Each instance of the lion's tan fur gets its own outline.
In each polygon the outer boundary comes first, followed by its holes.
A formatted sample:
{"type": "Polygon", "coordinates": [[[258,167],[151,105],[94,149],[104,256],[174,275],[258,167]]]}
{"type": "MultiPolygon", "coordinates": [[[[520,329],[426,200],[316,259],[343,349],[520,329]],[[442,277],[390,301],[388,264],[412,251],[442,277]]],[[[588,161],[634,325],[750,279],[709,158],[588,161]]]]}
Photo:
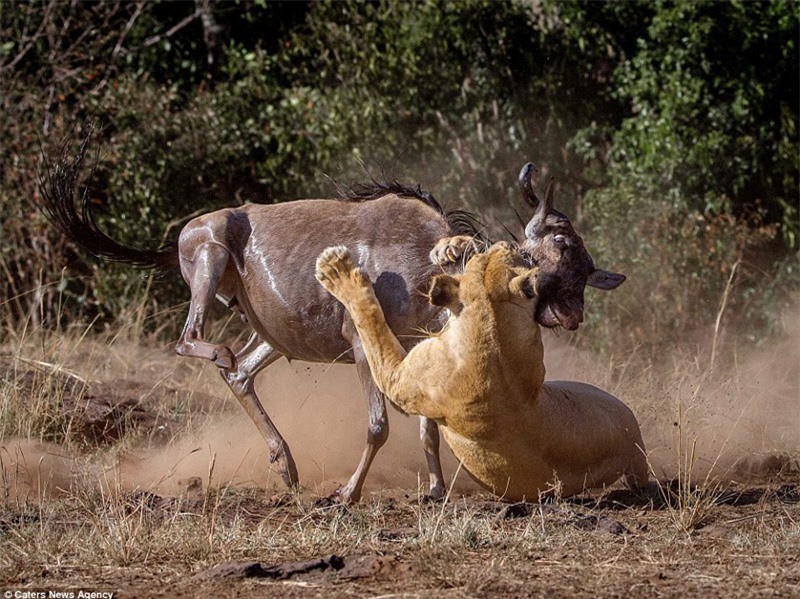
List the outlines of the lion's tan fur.
{"type": "Polygon", "coordinates": [[[407,354],[387,325],[368,279],[352,262],[345,247],[329,248],[317,260],[317,278],[350,312],[377,384],[392,402],[409,414],[423,415],[437,421],[448,444],[470,474],[490,491],[512,500],[534,500],[555,489],[565,496],[612,483],[622,475],[630,486],[640,486],[647,482],[647,466],[640,432],[635,416],[621,401],[593,386],[575,382],[544,382],[543,349],[539,327],[534,319],[536,271],[522,267],[516,254],[504,244],[496,244],[486,253],[473,256],[461,277],[436,277],[431,292],[432,301],[448,307],[453,315],[443,333],[421,342],[407,354]]]}

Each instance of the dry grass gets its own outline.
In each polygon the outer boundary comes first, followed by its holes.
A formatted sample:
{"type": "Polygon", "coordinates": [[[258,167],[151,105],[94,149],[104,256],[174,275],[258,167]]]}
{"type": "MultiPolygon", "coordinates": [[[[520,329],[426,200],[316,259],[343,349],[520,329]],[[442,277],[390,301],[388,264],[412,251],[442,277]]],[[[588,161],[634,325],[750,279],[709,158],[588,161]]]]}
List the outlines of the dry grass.
{"type": "MultiPolygon", "coordinates": [[[[783,504],[774,499],[742,507],[718,506],[715,523],[688,537],[675,528],[670,510],[634,509],[618,510],[564,503],[551,510],[546,505],[518,518],[503,518],[502,507],[481,497],[463,497],[443,506],[398,497],[396,493],[376,494],[352,509],[318,509],[297,496],[280,506],[258,493],[223,488],[198,499],[168,500],[145,494],[77,492],[57,500],[9,506],[1,510],[0,578],[7,587],[50,584],[60,587],[113,581],[112,588],[137,588],[136,596],[165,587],[204,595],[220,581],[187,583],[187,577],[216,564],[238,560],[280,563],[333,553],[347,557],[361,553],[398,556],[407,571],[377,574],[371,578],[349,583],[332,577],[314,582],[329,592],[345,584],[353,595],[367,595],[378,589],[419,594],[435,589],[462,596],[497,595],[561,587],[583,595],[593,588],[600,595],[642,585],[661,588],[665,595],[718,589],[728,595],[739,584],[796,592],[800,538],[797,504],[783,504]],[[570,515],[614,517],[631,531],[621,536],[577,528],[569,523],[570,515]]],[[[243,591],[247,595],[245,581],[233,582],[243,591]]]]}
{"type": "MultiPolygon", "coordinates": [[[[549,377],[581,378],[607,388],[627,401],[641,420],[655,478],[672,479],[641,499],[612,492],[515,511],[477,492],[461,472],[445,503],[427,503],[418,491],[423,461],[416,440],[416,423],[393,417],[392,440],[377,460],[368,497],[350,509],[315,507],[314,499],[350,473],[362,445],[363,408],[353,379],[325,367],[270,370],[259,387],[294,450],[308,454],[300,470],[309,488],[287,496],[268,469],[260,439],[254,435],[210,365],[173,356],[169,348],[143,336],[141,314],[128,329],[89,334],[86,329],[45,331],[24,327],[6,337],[0,360],[0,453],[2,496],[0,503],[0,587],[64,588],[91,585],[141,597],[166,587],[175,595],[217,594],[234,589],[242,595],[282,594],[291,596],[429,594],[432,590],[447,596],[513,596],[550,593],[560,596],[709,594],[743,596],[761,589],[800,594],[800,514],[798,510],[797,429],[787,425],[787,409],[796,411],[797,372],[785,366],[786,349],[779,345],[773,355],[751,355],[715,372],[703,370],[690,355],[670,356],[670,367],[633,372],[626,361],[599,365],[591,356],[549,340],[549,377]],[[361,554],[393,556],[401,565],[353,579],[324,576],[277,581],[189,579],[193,575],[219,563],[250,559],[269,565],[333,553],[346,557],[361,554]],[[79,409],[92,398],[128,399],[113,436],[87,436],[86,411],[79,409]],[[744,485],[746,476],[765,474],[785,482],[752,488],[744,485]],[[603,532],[591,523],[618,522],[626,532],[603,532]],[[758,470],[759,456],[786,456],[768,464],[777,468],[758,470]],[[313,401],[327,392],[328,409],[313,401]],[[319,412],[322,425],[310,417],[319,412]]],[[[446,471],[457,470],[451,458],[446,471]]]]}

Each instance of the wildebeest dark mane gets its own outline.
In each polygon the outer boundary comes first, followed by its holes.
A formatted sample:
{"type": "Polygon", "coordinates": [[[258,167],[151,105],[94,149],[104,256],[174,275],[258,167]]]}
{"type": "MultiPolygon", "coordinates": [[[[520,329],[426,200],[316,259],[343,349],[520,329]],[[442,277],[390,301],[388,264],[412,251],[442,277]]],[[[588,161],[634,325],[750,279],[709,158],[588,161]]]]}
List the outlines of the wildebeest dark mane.
{"type": "Polygon", "coordinates": [[[482,242],[488,241],[483,232],[485,228],[475,214],[462,210],[453,210],[447,211],[433,195],[419,184],[413,185],[404,184],[395,179],[388,181],[378,181],[373,179],[368,183],[354,183],[348,186],[336,184],[337,191],[343,201],[360,202],[374,200],[392,194],[402,198],[407,198],[419,201],[432,208],[446,220],[452,235],[469,235],[482,242]]]}

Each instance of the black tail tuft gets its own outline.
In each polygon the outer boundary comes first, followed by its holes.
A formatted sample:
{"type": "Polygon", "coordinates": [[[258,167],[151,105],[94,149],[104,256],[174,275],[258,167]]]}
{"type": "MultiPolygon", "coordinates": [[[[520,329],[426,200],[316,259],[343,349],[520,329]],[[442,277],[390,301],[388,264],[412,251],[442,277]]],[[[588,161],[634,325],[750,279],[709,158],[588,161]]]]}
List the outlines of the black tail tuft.
{"type": "MultiPolygon", "coordinates": [[[[69,151],[71,139],[67,138],[60,145],[58,155],[52,165],[43,157],[45,175],[39,175],[39,186],[42,200],[37,206],[51,222],[63,232],[66,237],[87,253],[102,259],[130,264],[138,268],[167,270],[178,266],[177,248],[173,246],[163,247],[155,250],[139,247],[123,245],[110,237],[99,228],[90,209],[88,186],[85,187],[78,201],[76,186],[93,132],[93,125],[90,124],[76,155],[72,158],[69,151]]],[[[93,166],[89,179],[95,170],[93,166]]]]}

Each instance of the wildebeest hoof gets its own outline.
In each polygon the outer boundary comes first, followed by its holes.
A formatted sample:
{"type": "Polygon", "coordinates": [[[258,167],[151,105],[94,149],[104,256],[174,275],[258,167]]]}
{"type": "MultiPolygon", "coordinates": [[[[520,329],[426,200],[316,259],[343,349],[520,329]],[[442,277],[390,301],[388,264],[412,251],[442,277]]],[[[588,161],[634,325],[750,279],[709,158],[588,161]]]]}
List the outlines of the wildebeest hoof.
{"type": "Polygon", "coordinates": [[[430,490],[428,494],[423,495],[423,501],[440,501],[444,499],[446,495],[446,491],[443,485],[437,485],[430,488],[430,490]]]}
{"type": "Polygon", "coordinates": [[[292,505],[296,503],[297,499],[297,494],[290,492],[286,492],[282,493],[277,493],[273,495],[268,499],[267,504],[270,507],[282,507],[292,505]]]}
{"type": "Polygon", "coordinates": [[[329,495],[319,498],[314,502],[314,506],[320,508],[339,506],[344,507],[357,503],[360,497],[354,497],[352,493],[347,492],[344,487],[341,487],[329,495]]]}
{"type": "Polygon", "coordinates": [[[429,493],[425,493],[420,495],[419,499],[420,503],[427,504],[436,504],[441,503],[445,500],[446,494],[444,488],[432,488],[429,493]]]}
{"type": "Polygon", "coordinates": [[[216,366],[225,370],[232,370],[236,368],[237,362],[235,357],[232,351],[226,347],[216,349],[213,360],[216,366]]]}
{"type": "Polygon", "coordinates": [[[279,452],[271,452],[269,458],[270,464],[275,466],[276,470],[287,487],[291,489],[296,489],[299,484],[299,477],[296,465],[292,456],[288,449],[284,446],[279,452]]]}
{"type": "Polygon", "coordinates": [[[342,506],[341,505],[336,498],[335,493],[333,494],[317,498],[313,503],[313,508],[330,508],[338,506],[342,506]]]}

